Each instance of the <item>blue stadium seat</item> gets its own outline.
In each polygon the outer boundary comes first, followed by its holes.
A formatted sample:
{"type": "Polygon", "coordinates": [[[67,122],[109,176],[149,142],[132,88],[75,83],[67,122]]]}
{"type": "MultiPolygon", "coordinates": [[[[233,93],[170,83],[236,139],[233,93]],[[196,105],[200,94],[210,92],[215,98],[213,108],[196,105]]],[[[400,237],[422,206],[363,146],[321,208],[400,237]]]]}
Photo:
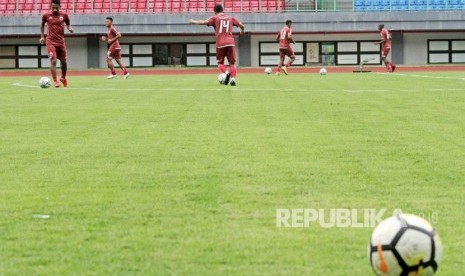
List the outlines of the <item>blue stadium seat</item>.
{"type": "Polygon", "coordinates": [[[368,11],[366,10],[370,7],[360,6],[356,6],[354,10],[357,12],[363,12],[368,11]]]}
{"type": "Polygon", "coordinates": [[[432,4],[430,5],[428,5],[428,10],[444,10],[446,9],[446,5],[442,5],[432,4]]]}
{"type": "Polygon", "coordinates": [[[391,5],[389,0],[375,0],[374,5],[377,6],[389,7],[391,5]]]}
{"type": "Polygon", "coordinates": [[[358,7],[361,6],[365,6],[365,0],[355,0],[354,2],[354,6],[358,7]]]}
{"type": "Polygon", "coordinates": [[[391,0],[391,6],[396,6],[403,5],[402,1],[404,0],[391,0]]]}
{"type": "Polygon", "coordinates": [[[394,5],[396,6],[391,6],[391,10],[396,11],[406,11],[410,8],[409,7],[408,5],[394,5]]]}
{"type": "Polygon", "coordinates": [[[410,5],[410,10],[416,11],[420,11],[427,10],[427,5],[413,4],[414,5],[410,5]]]}

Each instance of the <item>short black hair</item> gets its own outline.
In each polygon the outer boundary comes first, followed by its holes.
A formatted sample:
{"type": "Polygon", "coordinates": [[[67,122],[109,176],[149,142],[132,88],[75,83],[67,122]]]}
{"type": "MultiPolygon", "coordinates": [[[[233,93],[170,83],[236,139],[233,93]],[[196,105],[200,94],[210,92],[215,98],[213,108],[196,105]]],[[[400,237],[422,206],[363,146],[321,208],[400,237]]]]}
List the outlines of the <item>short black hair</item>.
{"type": "Polygon", "coordinates": [[[216,13],[220,13],[223,12],[223,6],[220,4],[215,4],[214,8],[214,12],[216,13]]]}
{"type": "Polygon", "coordinates": [[[109,21],[113,22],[113,18],[111,17],[106,17],[106,20],[111,20],[109,21]]]}
{"type": "Polygon", "coordinates": [[[284,23],[287,25],[292,23],[292,20],[288,20],[284,23]]]}
{"type": "Polygon", "coordinates": [[[378,27],[380,28],[384,28],[384,24],[379,24],[378,27]]]}
{"type": "Polygon", "coordinates": [[[61,6],[61,0],[52,0],[52,4],[55,4],[61,6]]]}

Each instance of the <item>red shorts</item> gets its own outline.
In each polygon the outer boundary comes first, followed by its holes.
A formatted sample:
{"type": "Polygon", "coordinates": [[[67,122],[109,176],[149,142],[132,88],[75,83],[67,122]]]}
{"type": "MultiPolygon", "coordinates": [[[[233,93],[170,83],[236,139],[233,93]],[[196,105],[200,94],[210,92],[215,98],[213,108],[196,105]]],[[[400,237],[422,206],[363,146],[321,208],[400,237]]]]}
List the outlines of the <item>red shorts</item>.
{"type": "Polygon", "coordinates": [[[59,44],[58,44],[51,42],[47,42],[46,47],[49,59],[50,59],[54,61],[59,60],[62,62],[66,62],[67,54],[66,46],[65,43],[59,44]]]}
{"type": "Polygon", "coordinates": [[[287,47],[289,48],[280,48],[279,55],[280,53],[280,58],[285,58],[285,56],[287,56],[291,58],[294,57],[294,53],[291,47],[287,47]]]}
{"type": "Polygon", "coordinates": [[[383,46],[381,53],[382,53],[382,57],[387,57],[389,53],[391,48],[390,47],[388,48],[384,48],[383,46]]]}
{"type": "Polygon", "coordinates": [[[230,65],[234,65],[236,61],[236,57],[235,46],[226,46],[228,47],[216,48],[216,55],[218,64],[224,64],[225,57],[226,57],[230,65]]]}
{"type": "Polygon", "coordinates": [[[121,59],[121,49],[112,49],[110,48],[107,53],[107,58],[110,59],[121,59]]]}

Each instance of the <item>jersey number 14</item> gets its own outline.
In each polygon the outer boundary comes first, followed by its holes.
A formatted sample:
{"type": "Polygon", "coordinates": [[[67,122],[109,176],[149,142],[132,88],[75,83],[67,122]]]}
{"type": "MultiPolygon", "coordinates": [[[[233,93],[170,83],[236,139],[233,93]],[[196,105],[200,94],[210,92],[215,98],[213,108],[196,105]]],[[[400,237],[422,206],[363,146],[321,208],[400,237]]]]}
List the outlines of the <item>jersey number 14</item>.
{"type": "Polygon", "coordinates": [[[221,20],[220,23],[220,28],[219,33],[229,33],[230,25],[230,21],[228,20],[221,20]]]}

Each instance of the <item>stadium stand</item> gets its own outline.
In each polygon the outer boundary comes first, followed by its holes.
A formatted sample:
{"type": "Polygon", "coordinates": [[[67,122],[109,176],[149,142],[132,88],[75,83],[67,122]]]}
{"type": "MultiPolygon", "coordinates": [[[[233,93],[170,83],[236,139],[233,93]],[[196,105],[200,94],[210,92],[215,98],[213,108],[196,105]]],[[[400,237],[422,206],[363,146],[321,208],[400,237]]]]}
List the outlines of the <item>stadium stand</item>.
{"type": "Polygon", "coordinates": [[[354,0],[354,11],[358,12],[377,11],[430,11],[453,10],[463,10],[464,8],[465,0],[398,0],[354,0]]]}
{"type": "MultiPolygon", "coordinates": [[[[61,0],[61,6],[62,10],[68,13],[75,14],[102,13],[173,13],[196,12],[208,12],[212,10],[214,5],[218,1],[210,0],[113,0],[109,1],[105,0],[95,0],[91,1],[83,0],[61,0]]],[[[222,0],[226,11],[233,12],[264,12],[273,13],[285,10],[285,0],[251,0],[247,1],[243,0],[222,0]]],[[[0,15],[11,15],[20,14],[25,15],[42,13],[50,9],[50,0],[0,0],[0,15]]],[[[303,7],[309,4],[301,4],[303,7]]]]}

